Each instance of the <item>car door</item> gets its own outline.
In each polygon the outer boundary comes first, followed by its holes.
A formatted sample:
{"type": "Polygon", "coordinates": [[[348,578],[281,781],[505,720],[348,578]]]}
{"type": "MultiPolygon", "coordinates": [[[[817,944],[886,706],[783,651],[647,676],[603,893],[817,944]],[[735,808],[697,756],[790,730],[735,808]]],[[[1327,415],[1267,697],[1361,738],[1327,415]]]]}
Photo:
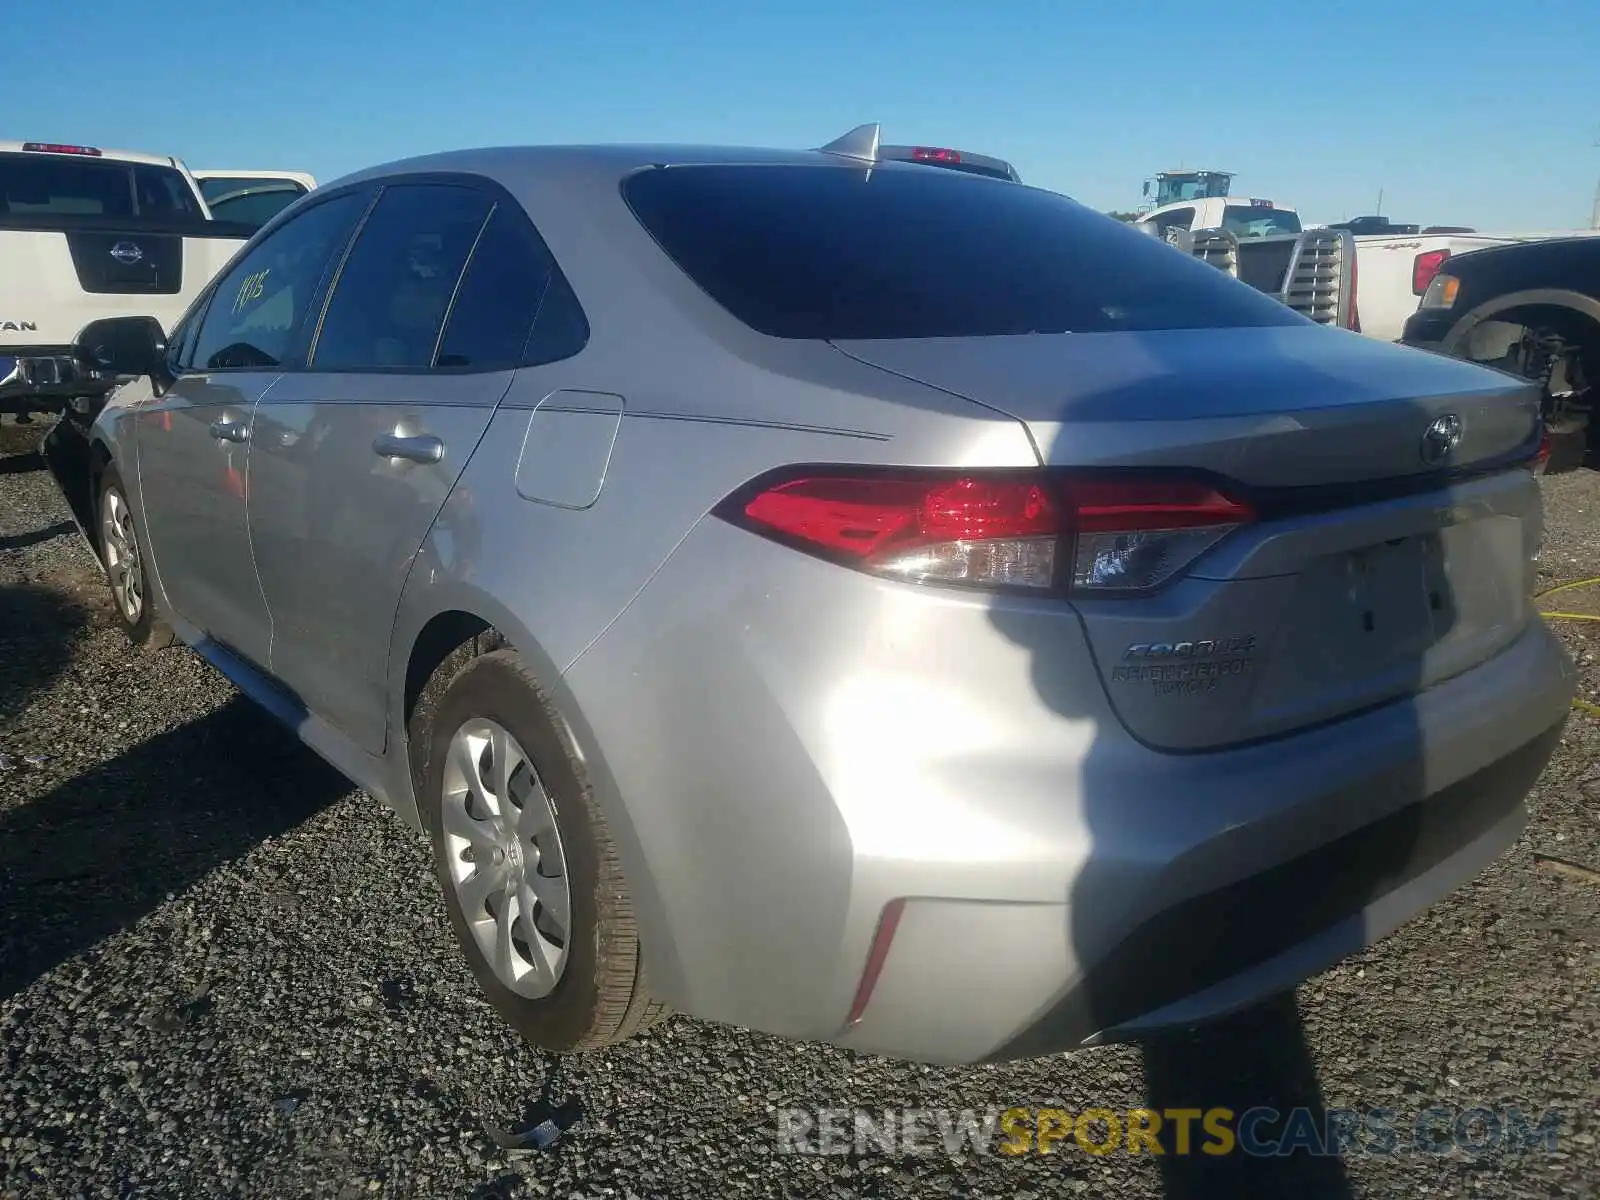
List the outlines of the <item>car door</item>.
{"type": "Polygon", "coordinates": [[[256,419],[263,430],[253,468],[258,497],[271,491],[275,501],[251,506],[251,528],[263,589],[274,617],[273,670],[317,714],[372,754],[384,749],[389,642],[392,624],[409,566],[508,387],[550,271],[532,248],[538,237],[515,202],[488,184],[453,179],[393,183],[385,187],[360,230],[337,277],[304,374],[285,376],[264,398],[256,419]]]}
{"type": "Polygon", "coordinates": [[[304,346],[306,317],[317,312],[318,291],[337,251],[341,249],[367,200],[361,193],[346,193],[314,207],[280,227],[242,257],[213,288],[190,349],[185,338],[172,385],[139,412],[137,445],[144,518],[161,583],[174,612],[247,660],[264,667],[270,657],[271,621],[257,579],[246,522],[253,406],[304,346]]]}

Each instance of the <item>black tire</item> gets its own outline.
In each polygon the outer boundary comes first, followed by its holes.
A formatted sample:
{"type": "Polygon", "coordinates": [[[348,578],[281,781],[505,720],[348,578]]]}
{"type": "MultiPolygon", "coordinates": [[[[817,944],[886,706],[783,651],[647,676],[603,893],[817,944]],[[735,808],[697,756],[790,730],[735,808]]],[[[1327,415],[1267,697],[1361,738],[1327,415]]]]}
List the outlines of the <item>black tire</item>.
{"type": "Polygon", "coordinates": [[[632,904],[609,830],[596,804],[583,767],[564,736],[549,700],[517,652],[503,647],[479,654],[471,643],[447,659],[426,685],[411,723],[413,777],[422,821],[432,844],[435,869],[453,931],[481,988],[499,1013],[535,1048],[558,1053],[596,1049],[623,1041],[670,1014],[668,1008],[650,999],[645,986],[632,904]],[[445,760],[454,733],[474,718],[497,722],[521,744],[554,804],[571,898],[571,929],[565,967],[552,992],[537,1000],[518,995],[500,982],[470,932],[448,872],[441,810],[445,760]]]}
{"type": "Polygon", "coordinates": [[[128,500],[127,491],[114,466],[107,463],[99,474],[95,487],[94,530],[95,546],[107,575],[107,585],[115,618],[132,643],[142,651],[153,652],[170,647],[176,639],[174,633],[157,614],[149,586],[147,545],[128,500]],[[130,618],[111,580],[111,567],[104,529],[107,507],[112,493],[119,497],[127,512],[126,522],[127,536],[136,551],[142,578],[142,603],[136,618],[130,618]]]}

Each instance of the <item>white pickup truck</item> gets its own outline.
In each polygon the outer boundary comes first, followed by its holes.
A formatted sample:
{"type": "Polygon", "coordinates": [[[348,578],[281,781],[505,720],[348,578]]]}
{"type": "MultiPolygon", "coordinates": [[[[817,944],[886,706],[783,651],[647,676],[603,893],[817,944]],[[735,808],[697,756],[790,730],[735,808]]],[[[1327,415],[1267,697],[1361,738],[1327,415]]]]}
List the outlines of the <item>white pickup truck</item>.
{"type": "MultiPolygon", "coordinates": [[[[1355,249],[1355,263],[1345,264],[1335,247],[1344,239],[1330,238],[1319,256],[1320,271],[1348,274],[1350,283],[1349,327],[1386,342],[1400,340],[1406,320],[1414,313],[1431,280],[1452,257],[1493,245],[1577,236],[1600,236],[1599,229],[1564,232],[1361,234],[1348,235],[1355,249]]],[[[1297,211],[1268,201],[1230,196],[1213,196],[1163,205],[1138,217],[1135,223],[1171,242],[1180,234],[1222,229],[1238,239],[1241,258],[1251,250],[1251,241],[1264,239],[1278,247],[1277,255],[1286,259],[1298,234],[1322,232],[1319,227],[1303,227],[1297,211]]],[[[1238,275],[1263,290],[1276,291],[1275,287],[1262,287],[1241,260],[1238,275]]],[[[1264,259],[1274,255],[1261,246],[1255,256],[1264,259]]]]}
{"type": "Polygon", "coordinates": [[[81,330],[92,321],[111,316],[152,316],[169,329],[203,288],[268,216],[316,185],[303,173],[272,171],[209,172],[205,183],[173,157],[44,142],[0,142],[0,414],[58,411],[75,393],[83,372],[72,351],[81,330]],[[221,213],[213,213],[203,189],[212,186],[221,213]]]}

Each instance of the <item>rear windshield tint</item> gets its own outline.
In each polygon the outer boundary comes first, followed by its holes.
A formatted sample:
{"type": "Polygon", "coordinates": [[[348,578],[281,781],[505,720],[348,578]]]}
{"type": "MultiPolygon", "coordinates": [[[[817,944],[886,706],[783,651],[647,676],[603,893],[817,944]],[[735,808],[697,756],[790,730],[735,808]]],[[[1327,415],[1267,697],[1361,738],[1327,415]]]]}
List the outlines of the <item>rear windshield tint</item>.
{"type": "Polygon", "coordinates": [[[641,223],[688,276],[740,321],[765,334],[792,339],[887,339],[1290,325],[1305,321],[1293,311],[1172,247],[1049,191],[979,179],[952,171],[788,165],[708,165],[649,169],[627,178],[622,194],[641,223]]]}
{"type": "Polygon", "coordinates": [[[1301,222],[1295,212],[1261,206],[1229,204],[1224,208],[1223,227],[1240,238],[1272,236],[1302,233],[1301,222]]]}
{"type": "Polygon", "coordinates": [[[29,153],[0,153],[0,217],[29,218],[85,217],[168,222],[203,219],[191,185],[177,169],[157,165],[29,153]]]}

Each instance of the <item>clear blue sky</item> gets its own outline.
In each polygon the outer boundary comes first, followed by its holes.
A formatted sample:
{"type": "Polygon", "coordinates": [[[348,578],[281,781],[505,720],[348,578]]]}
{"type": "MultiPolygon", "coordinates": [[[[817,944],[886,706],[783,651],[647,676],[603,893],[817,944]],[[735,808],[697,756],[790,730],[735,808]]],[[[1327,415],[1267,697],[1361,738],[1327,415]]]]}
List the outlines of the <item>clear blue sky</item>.
{"type": "Polygon", "coordinates": [[[865,120],[881,121],[886,140],[954,145],[1010,158],[1025,178],[1104,209],[1134,207],[1143,178],[1170,165],[1204,166],[1236,171],[1235,191],[1294,205],[1312,222],[1370,213],[1384,188],[1383,212],[1397,220],[1507,228],[1586,227],[1600,165],[1600,0],[1378,2],[1103,3],[775,0],[646,3],[642,0],[386,0],[262,0],[246,5],[77,0],[69,5],[8,4],[10,37],[0,78],[0,138],[75,141],[177,154],[192,166],[308,169],[322,179],[390,158],[472,144],[633,140],[816,145],[865,120]]]}

